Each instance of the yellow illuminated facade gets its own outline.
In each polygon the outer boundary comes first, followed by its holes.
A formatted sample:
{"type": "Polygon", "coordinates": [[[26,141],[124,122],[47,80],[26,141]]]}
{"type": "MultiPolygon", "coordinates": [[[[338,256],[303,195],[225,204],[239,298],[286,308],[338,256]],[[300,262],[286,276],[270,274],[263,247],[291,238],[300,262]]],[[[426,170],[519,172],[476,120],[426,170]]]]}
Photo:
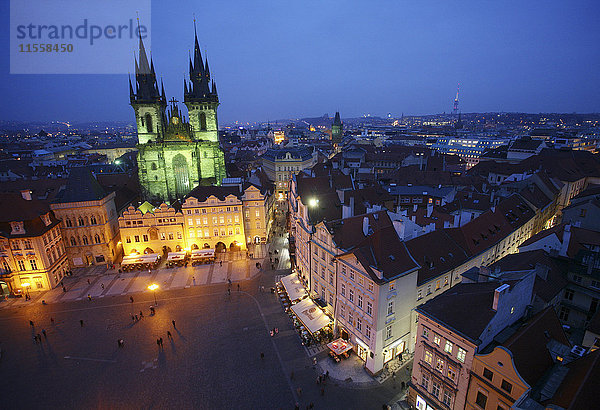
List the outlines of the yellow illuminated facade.
{"type": "Polygon", "coordinates": [[[150,203],[145,202],[136,210],[132,205],[127,209],[119,219],[119,225],[124,254],[129,255],[133,253],[158,253],[164,256],[169,252],[179,251],[186,248],[183,225],[184,221],[183,214],[170,207],[163,203],[158,208],[154,208],[150,203]]]}

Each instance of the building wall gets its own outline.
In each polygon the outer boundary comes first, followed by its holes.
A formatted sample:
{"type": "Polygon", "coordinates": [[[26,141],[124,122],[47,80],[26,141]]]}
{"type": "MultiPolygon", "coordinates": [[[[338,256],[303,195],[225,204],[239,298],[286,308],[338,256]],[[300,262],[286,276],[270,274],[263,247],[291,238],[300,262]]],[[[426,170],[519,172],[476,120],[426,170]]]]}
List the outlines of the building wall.
{"type": "Polygon", "coordinates": [[[414,358],[408,397],[409,403],[421,410],[426,408],[417,405],[417,396],[421,397],[428,405],[434,408],[441,408],[464,409],[469,382],[470,371],[477,346],[470,340],[448,329],[442,324],[420,313],[418,319],[417,342],[415,346],[414,358]],[[434,383],[438,386],[437,393],[434,389],[434,383]],[[447,342],[450,343],[446,349],[447,342]]]}
{"type": "Polygon", "coordinates": [[[70,266],[75,267],[90,265],[113,263],[119,258],[121,251],[119,244],[120,238],[117,215],[114,200],[115,196],[114,191],[101,200],[69,203],[58,203],[50,204],[57,218],[62,220],[61,228],[70,266]]]}
{"type": "Polygon", "coordinates": [[[133,253],[158,253],[164,256],[165,252],[176,251],[187,248],[187,244],[184,237],[183,223],[184,223],[183,215],[163,203],[160,207],[152,212],[143,213],[132,206],[129,207],[118,220],[121,233],[121,237],[124,254],[129,255],[133,253]]]}
{"type": "Polygon", "coordinates": [[[496,409],[508,409],[524,395],[529,391],[530,387],[521,377],[516,368],[510,351],[502,346],[498,346],[491,352],[485,355],[481,354],[475,355],[472,366],[469,386],[467,394],[466,409],[482,409],[477,400],[485,397],[485,408],[496,409]]]}
{"type": "Polygon", "coordinates": [[[266,243],[269,231],[270,211],[273,198],[262,194],[259,189],[254,186],[249,186],[244,192],[242,196],[242,204],[244,215],[244,229],[247,244],[252,243],[266,243]]]}
{"type": "Polygon", "coordinates": [[[25,289],[21,284],[30,283],[29,291],[50,290],[58,285],[69,267],[64,245],[59,226],[56,224],[39,236],[26,236],[19,238],[0,237],[0,281],[5,281],[12,293],[25,289]]]}
{"type": "Polygon", "coordinates": [[[237,244],[241,249],[246,250],[246,242],[244,226],[244,212],[241,200],[234,195],[230,195],[223,200],[211,195],[206,201],[200,201],[192,197],[187,198],[181,207],[185,218],[184,231],[189,248],[204,248],[206,243],[211,248],[216,249],[218,243],[222,243],[225,248],[230,249],[232,244],[237,244]]]}

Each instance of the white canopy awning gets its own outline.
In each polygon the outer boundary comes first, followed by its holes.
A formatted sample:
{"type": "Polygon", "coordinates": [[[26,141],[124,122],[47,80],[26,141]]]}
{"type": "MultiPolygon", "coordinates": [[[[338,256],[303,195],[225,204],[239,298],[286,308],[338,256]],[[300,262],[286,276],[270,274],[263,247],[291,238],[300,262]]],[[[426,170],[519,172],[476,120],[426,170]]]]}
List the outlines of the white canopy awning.
{"type": "Polygon", "coordinates": [[[304,325],[308,329],[310,333],[315,333],[330,323],[329,319],[317,305],[309,298],[306,298],[291,307],[292,310],[304,325]]]}
{"type": "Polygon", "coordinates": [[[298,300],[304,298],[307,294],[306,290],[303,285],[298,278],[296,273],[294,273],[281,278],[281,281],[285,289],[288,294],[290,301],[298,300]]]}
{"type": "Polygon", "coordinates": [[[191,255],[193,259],[202,258],[214,257],[215,255],[215,249],[209,248],[211,249],[205,248],[207,249],[198,249],[192,250],[192,254],[191,255]]]}
{"type": "Polygon", "coordinates": [[[182,252],[169,252],[168,255],[167,260],[169,261],[176,260],[174,261],[186,259],[185,258],[187,253],[184,251],[180,251],[182,252]]]}

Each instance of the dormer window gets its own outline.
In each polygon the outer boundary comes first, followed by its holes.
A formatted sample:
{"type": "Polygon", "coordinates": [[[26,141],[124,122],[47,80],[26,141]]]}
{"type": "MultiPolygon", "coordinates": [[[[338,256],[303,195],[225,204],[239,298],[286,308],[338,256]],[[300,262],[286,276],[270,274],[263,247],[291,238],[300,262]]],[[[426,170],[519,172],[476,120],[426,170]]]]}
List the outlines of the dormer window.
{"type": "Polygon", "coordinates": [[[18,234],[23,234],[25,233],[24,226],[24,222],[20,221],[18,222],[12,222],[10,223],[11,227],[11,235],[18,234]]]}
{"type": "Polygon", "coordinates": [[[41,218],[46,227],[47,226],[51,224],[51,222],[49,214],[44,214],[46,215],[41,215],[41,218]]]}

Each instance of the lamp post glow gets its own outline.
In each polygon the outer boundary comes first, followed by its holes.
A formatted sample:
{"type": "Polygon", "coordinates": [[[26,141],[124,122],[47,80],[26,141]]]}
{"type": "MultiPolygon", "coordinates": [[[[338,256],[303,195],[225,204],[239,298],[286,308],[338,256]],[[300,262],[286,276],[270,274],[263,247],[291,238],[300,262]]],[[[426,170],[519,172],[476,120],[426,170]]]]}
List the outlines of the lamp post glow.
{"type": "Polygon", "coordinates": [[[149,291],[150,290],[153,291],[155,303],[155,306],[157,306],[156,293],[155,291],[160,287],[156,284],[152,284],[148,286],[149,291]]]}
{"type": "Polygon", "coordinates": [[[25,288],[27,297],[29,297],[29,287],[31,286],[30,283],[26,282],[21,284],[22,287],[25,288]]]}

